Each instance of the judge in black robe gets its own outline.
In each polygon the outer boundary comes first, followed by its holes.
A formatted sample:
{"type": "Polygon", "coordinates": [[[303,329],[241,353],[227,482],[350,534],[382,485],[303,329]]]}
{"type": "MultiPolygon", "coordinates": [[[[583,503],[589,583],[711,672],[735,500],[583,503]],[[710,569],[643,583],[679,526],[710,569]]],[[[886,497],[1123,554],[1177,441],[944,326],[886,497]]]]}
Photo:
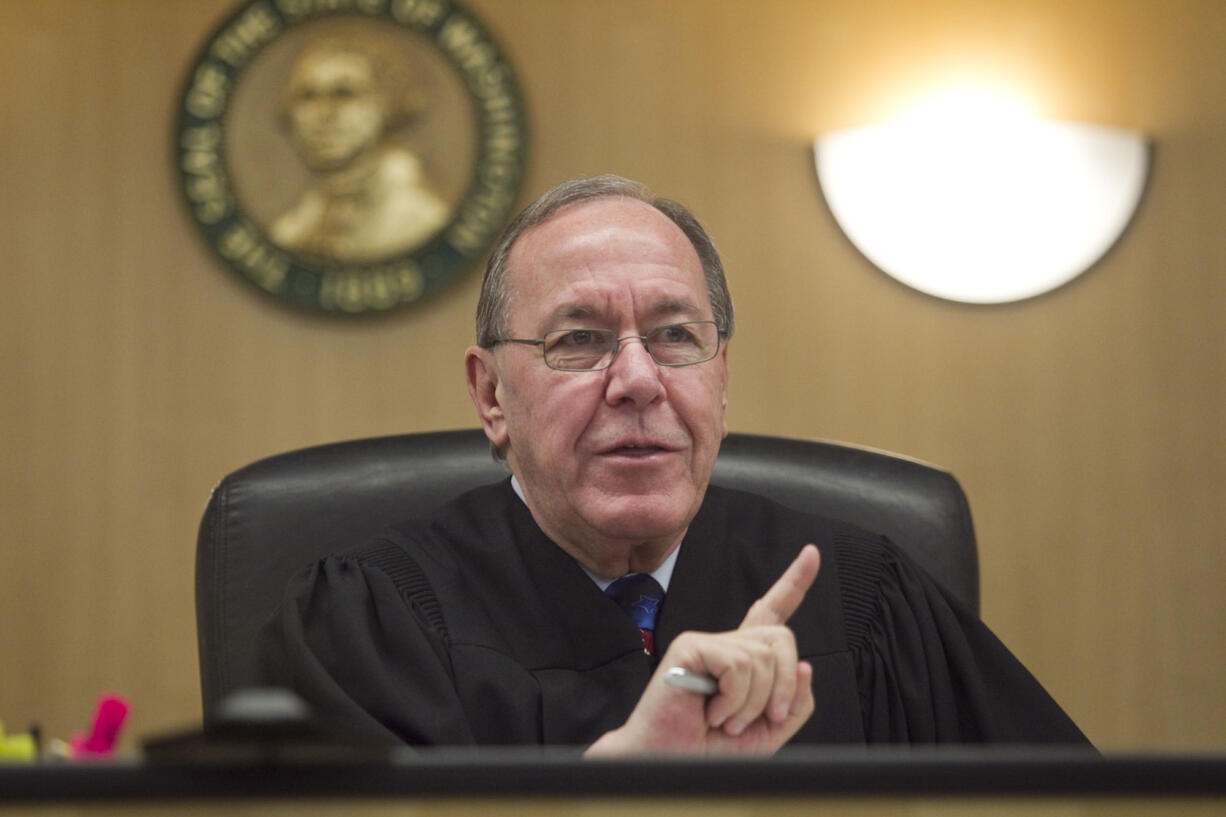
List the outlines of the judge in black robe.
{"type": "MultiPolygon", "coordinates": [[[[429,520],[404,523],[373,542],[321,561],[292,581],[278,614],[261,635],[268,679],[293,688],[325,716],[416,745],[587,745],[626,722],[656,668],[657,659],[644,653],[637,627],[568,554],[546,537],[508,481],[464,494],[429,520]]],[[[718,632],[736,629],[749,606],[766,592],[808,541],[819,545],[821,572],[790,622],[800,657],[812,664],[815,711],[789,743],[1086,742],[1083,734],[986,626],[888,541],[852,526],[787,509],[764,498],[711,486],[684,538],[656,625],[655,640],[659,656],[683,630],[718,632]]]]}

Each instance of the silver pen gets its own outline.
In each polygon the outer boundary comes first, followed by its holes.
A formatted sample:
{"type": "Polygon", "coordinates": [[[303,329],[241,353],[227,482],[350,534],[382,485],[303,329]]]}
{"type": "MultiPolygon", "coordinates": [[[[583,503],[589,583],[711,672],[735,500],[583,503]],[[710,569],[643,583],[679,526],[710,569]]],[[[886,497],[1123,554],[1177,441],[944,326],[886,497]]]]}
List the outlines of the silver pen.
{"type": "Polygon", "coordinates": [[[682,667],[671,667],[664,674],[665,683],[678,688],[709,696],[715,694],[718,690],[718,684],[715,679],[708,675],[692,672],[682,667]]]}

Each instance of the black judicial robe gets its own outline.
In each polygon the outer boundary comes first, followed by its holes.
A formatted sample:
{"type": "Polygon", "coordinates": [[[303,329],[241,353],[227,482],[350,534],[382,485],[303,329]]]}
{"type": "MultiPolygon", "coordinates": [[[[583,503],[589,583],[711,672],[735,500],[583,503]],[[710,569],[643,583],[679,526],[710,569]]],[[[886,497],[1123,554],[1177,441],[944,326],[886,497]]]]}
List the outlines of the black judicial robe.
{"type": "MultiPolygon", "coordinates": [[[[637,628],[567,554],[545,537],[507,481],[469,492],[443,508],[431,520],[395,526],[374,542],[322,560],[291,581],[278,613],[261,633],[261,651],[269,680],[294,689],[326,717],[416,745],[586,745],[626,721],[658,661],[643,652],[637,628]]],[[[712,487],[685,537],[657,623],[655,641],[660,655],[683,630],[734,630],[751,604],[769,588],[805,543],[814,542],[823,554],[819,577],[790,623],[802,657],[812,663],[816,712],[792,740],[793,744],[889,742],[1086,742],[1078,728],[989,630],[887,540],[852,526],[797,512],[755,495],[712,487]]]]}

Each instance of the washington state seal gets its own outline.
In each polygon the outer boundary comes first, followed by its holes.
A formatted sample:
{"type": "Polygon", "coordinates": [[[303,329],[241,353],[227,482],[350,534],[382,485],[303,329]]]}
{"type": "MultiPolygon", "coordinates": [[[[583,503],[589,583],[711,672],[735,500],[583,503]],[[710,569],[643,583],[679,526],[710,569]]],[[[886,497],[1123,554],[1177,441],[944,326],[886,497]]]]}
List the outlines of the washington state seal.
{"type": "Polygon", "coordinates": [[[184,82],[175,132],[179,179],[189,214],[223,263],[255,287],[295,307],[335,314],[377,314],[426,300],[475,266],[510,216],[523,176],[527,135],[524,109],[514,72],[487,29],[452,0],[257,0],[243,4],[219,25],[199,53],[184,82]]]}

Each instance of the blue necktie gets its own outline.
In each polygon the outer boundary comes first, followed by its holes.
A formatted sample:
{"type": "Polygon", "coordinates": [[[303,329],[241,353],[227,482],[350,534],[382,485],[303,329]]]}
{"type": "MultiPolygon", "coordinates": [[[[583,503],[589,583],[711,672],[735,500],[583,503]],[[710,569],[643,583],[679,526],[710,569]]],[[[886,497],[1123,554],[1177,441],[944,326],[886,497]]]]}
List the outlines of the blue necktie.
{"type": "Polygon", "coordinates": [[[615,580],[605,589],[605,593],[618,603],[639,628],[645,652],[654,656],[653,638],[656,615],[660,604],[665,594],[663,588],[651,575],[643,573],[632,573],[615,580]]]}

